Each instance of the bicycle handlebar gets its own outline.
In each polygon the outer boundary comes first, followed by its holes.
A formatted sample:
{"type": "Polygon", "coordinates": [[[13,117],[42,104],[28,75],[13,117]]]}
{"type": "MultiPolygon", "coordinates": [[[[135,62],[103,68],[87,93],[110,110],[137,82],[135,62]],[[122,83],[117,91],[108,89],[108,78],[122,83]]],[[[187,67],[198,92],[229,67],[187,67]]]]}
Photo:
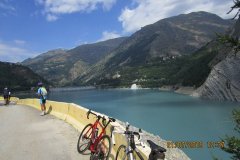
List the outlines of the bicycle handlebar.
{"type": "Polygon", "coordinates": [[[138,136],[138,140],[141,138],[139,133],[138,132],[130,131],[125,131],[124,134],[129,135],[133,135],[138,136]]]}
{"type": "Polygon", "coordinates": [[[112,131],[112,136],[114,132],[115,133],[128,135],[133,135],[138,136],[138,141],[141,137],[140,134],[138,132],[128,131],[112,131]]]}
{"type": "MultiPolygon", "coordinates": [[[[104,124],[106,121],[106,120],[105,116],[98,115],[95,113],[91,111],[91,109],[89,109],[89,111],[87,113],[87,117],[89,120],[89,115],[91,114],[96,116],[99,120],[102,119],[104,124]]],[[[111,117],[108,117],[108,118],[110,122],[114,122],[117,120],[111,117]]]]}
{"type": "Polygon", "coordinates": [[[89,115],[92,114],[96,116],[97,118],[97,115],[95,113],[91,112],[91,108],[87,113],[87,117],[89,120],[89,115]]]}
{"type": "MultiPolygon", "coordinates": [[[[110,131],[111,131],[112,142],[115,146],[115,138],[114,133],[122,134],[127,135],[131,135],[138,136],[138,140],[142,139],[141,138],[141,134],[140,136],[141,130],[140,131],[139,129],[140,133],[139,132],[129,131],[130,130],[122,131],[115,131],[113,126],[112,126],[110,131]]],[[[144,147],[145,147],[142,143],[141,141],[140,144],[140,145],[144,147]]],[[[128,124],[127,126],[129,130],[130,125],[128,124]]]]}

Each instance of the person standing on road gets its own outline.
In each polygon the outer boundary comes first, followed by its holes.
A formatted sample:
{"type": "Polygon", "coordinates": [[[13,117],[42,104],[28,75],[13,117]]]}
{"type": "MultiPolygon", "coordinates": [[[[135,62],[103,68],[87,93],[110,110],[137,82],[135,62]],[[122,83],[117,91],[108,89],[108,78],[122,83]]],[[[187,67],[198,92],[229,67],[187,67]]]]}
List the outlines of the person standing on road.
{"type": "Polygon", "coordinates": [[[5,87],[3,91],[3,95],[5,103],[5,105],[8,105],[10,103],[10,99],[11,93],[9,89],[7,88],[9,87],[5,87]]]}
{"type": "Polygon", "coordinates": [[[42,82],[39,82],[38,85],[39,88],[37,94],[39,95],[40,99],[41,111],[42,111],[40,115],[43,116],[46,114],[46,106],[45,106],[47,98],[47,91],[45,87],[44,87],[42,82]]]}

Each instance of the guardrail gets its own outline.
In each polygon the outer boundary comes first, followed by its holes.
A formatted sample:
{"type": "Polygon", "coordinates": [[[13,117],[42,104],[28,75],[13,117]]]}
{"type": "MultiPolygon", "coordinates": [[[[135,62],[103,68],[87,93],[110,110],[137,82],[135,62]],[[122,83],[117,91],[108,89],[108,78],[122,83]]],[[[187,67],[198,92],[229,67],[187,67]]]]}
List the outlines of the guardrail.
{"type": "MultiPolygon", "coordinates": [[[[11,97],[10,100],[16,102],[20,99],[16,97],[11,97]]],[[[1,95],[0,97],[0,101],[4,100],[4,99],[1,95]]]]}

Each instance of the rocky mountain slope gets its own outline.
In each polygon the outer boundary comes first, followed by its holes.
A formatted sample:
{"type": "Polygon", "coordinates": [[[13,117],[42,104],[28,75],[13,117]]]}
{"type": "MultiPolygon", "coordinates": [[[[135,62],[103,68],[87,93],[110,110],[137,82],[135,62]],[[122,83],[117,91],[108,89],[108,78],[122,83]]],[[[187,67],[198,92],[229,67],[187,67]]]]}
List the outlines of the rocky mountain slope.
{"type": "Polygon", "coordinates": [[[35,73],[30,69],[27,67],[17,64],[10,63],[4,62],[0,62],[0,89],[2,89],[6,86],[7,86],[12,89],[11,90],[15,91],[20,90],[30,90],[32,86],[33,87],[36,87],[38,82],[41,81],[45,83],[43,84],[48,84],[48,82],[41,77],[35,73]]]}
{"type": "MultiPolygon", "coordinates": [[[[126,40],[116,49],[109,55],[93,66],[84,74],[77,78],[74,82],[76,85],[83,84],[95,84],[93,83],[101,84],[120,85],[118,84],[128,85],[137,81],[149,81],[149,79],[153,79],[152,84],[161,81],[165,81],[164,83],[160,83],[154,87],[164,84],[167,81],[171,80],[169,76],[160,75],[156,77],[153,75],[157,72],[167,73],[169,68],[167,62],[171,65],[172,63],[168,61],[172,59],[177,63],[182,63],[183,65],[185,60],[179,57],[191,56],[196,51],[216,37],[216,33],[225,33],[233,23],[232,21],[222,19],[214,14],[203,12],[194,12],[189,14],[185,14],[161,20],[153,24],[144,27],[126,40]],[[117,80],[113,77],[119,76],[119,73],[121,77],[117,80]],[[124,77],[125,73],[129,73],[128,75],[124,77]],[[174,60],[175,59],[180,59],[180,61],[174,60]],[[160,68],[159,66],[165,66],[160,68]]],[[[178,67],[182,68],[181,64],[177,64],[171,68],[173,68],[171,74],[177,74],[179,70],[178,67]]],[[[186,62],[190,63],[192,62],[188,61],[186,62]]],[[[176,84],[181,82],[175,82],[176,84]]]]}
{"type": "MultiPolygon", "coordinates": [[[[218,54],[215,59],[218,58],[218,59],[215,63],[213,60],[214,65],[207,79],[203,85],[199,88],[197,90],[193,95],[208,99],[221,100],[223,100],[240,101],[240,52],[235,53],[233,49],[231,48],[225,48],[226,49],[218,50],[218,54]]],[[[230,36],[234,37],[239,39],[240,35],[240,20],[238,20],[234,27],[230,32],[230,36]]]]}
{"type": "Polygon", "coordinates": [[[208,99],[219,100],[221,100],[240,101],[240,54],[239,52],[236,56],[236,57],[232,55],[227,56],[226,58],[215,66],[212,69],[210,74],[205,82],[193,95],[208,99]]]}
{"type": "Polygon", "coordinates": [[[22,64],[29,67],[37,73],[45,78],[49,81],[56,85],[62,86],[67,84],[83,73],[92,65],[108,54],[114,49],[119,46],[119,44],[127,38],[123,37],[122,38],[118,38],[92,44],[88,44],[79,46],[70,50],[62,50],[60,49],[47,52],[40,55],[34,58],[23,61],[22,64]]]}

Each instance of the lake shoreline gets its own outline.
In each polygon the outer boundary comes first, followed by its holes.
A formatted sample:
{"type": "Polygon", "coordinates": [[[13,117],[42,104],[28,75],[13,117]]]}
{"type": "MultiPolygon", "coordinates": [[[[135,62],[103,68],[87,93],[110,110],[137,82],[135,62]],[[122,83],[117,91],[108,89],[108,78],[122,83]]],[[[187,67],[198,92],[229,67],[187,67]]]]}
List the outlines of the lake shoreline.
{"type": "Polygon", "coordinates": [[[178,87],[174,86],[163,86],[159,88],[148,88],[140,87],[136,89],[132,89],[129,87],[119,87],[113,88],[115,87],[104,88],[100,88],[92,86],[87,86],[89,87],[62,87],[50,88],[51,93],[52,92],[65,91],[76,91],[80,90],[97,89],[104,89],[102,90],[108,89],[112,89],[133,90],[156,90],[165,91],[169,91],[177,93],[186,95],[193,96],[194,91],[196,91],[197,90],[193,87],[186,87],[182,86],[178,87]]]}
{"type": "Polygon", "coordinates": [[[193,87],[183,87],[185,86],[177,87],[177,88],[174,86],[162,86],[164,87],[160,87],[159,90],[164,91],[172,91],[176,93],[187,95],[192,96],[194,92],[196,89],[193,87]]]}

